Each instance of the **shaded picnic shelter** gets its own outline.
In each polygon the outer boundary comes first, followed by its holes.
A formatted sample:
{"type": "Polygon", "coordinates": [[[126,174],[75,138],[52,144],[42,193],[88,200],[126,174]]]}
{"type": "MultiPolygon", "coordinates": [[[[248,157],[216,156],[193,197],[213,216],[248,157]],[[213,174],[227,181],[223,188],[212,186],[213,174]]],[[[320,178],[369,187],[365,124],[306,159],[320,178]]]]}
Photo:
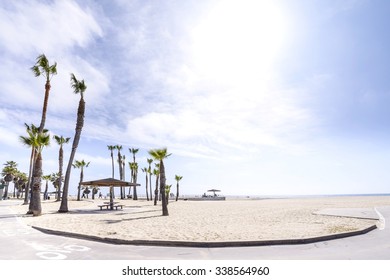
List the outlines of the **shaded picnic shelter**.
{"type": "Polygon", "coordinates": [[[207,190],[207,192],[212,192],[214,197],[216,197],[216,195],[217,197],[216,192],[220,192],[222,190],[214,189],[209,189],[211,190],[207,190]]]}
{"type": "MultiPolygon", "coordinates": [[[[106,179],[101,179],[81,182],[80,185],[93,186],[106,187],[110,187],[110,191],[112,187],[125,187],[127,186],[132,187],[136,187],[141,185],[137,183],[133,183],[113,178],[104,178],[106,179]]],[[[113,210],[114,206],[113,196],[111,190],[110,192],[110,209],[113,210]]]]}

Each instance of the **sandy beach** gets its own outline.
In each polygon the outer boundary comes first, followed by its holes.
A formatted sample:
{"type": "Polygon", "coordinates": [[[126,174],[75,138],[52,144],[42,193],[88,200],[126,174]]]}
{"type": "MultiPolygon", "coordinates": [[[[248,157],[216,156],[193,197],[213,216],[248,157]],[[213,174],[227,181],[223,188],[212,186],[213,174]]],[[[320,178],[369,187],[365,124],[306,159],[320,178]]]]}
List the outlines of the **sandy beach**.
{"type": "Polygon", "coordinates": [[[151,201],[115,200],[124,205],[123,210],[101,210],[96,206],[108,201],[103,199],[76,201],[69,200],[69,213],[56,213],[61,203],[51,200],[42,202],[43,215],[36,217],[25,215],[27,209],[26,205],[12,206],[14,212],[20,214],[21,221],[28,225],[68,232],[129,240],[164,240],[187,241],[238,241],[261,240],[298,239],[360,230],[376,224],[375,220],[330,216],[313,214],[317,211],[329,208],[371,208],[390,205],[390,196],[356,196],[352,197],[291,198],[287,199],[239,200],[213,201],[173,201],[169,203],[169,217],[161,216],[161,205],[153,206],[151,201]]]}

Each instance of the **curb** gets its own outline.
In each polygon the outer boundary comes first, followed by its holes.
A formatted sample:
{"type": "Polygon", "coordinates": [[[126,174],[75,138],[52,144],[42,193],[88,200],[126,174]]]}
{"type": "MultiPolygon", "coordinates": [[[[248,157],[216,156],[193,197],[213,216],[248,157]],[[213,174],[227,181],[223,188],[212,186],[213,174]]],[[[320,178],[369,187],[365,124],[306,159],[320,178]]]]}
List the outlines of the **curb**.
{"type": "Polygon", "coordinates": [[[378,228],[374,225],[364,229],[356,231],[308,238],[297,239],[275,240],[244,241],[199,242],[193,241],[177,241],[155,240],[126,240],[111,238],[94,236],[82,234],[67,232],[53,230],[32,226],[32,228],[47,234],[56,235],[67,237],[87,240],[118,245],[154,246],[175,247],[213,248],[230,247],[268,246],[283,245],[299,245],[327,241],[344,238],[365,234],[378,228]]]}

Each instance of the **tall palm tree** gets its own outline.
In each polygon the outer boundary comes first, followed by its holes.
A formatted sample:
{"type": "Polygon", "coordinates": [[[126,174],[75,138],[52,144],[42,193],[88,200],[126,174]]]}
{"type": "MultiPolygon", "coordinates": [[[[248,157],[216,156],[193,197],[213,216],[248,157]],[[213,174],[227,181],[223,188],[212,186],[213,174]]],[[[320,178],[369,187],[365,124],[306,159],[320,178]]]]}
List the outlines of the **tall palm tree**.
{"type": "Polygon", "coordinates": [[[175,179],[177,182],[177,186],[176,184],[177,189],[176,194],[176,201],[178,201],[179,195],[179,182],[183,177],[184,176],[175,175],[175,179]]]}
{"type": "MultiPolygon", "coordinates": [[[[129,162],[129,166],[132,174],[132,182],[136,184],[137,183],[138,169],[138,163],[134,162],[129,162]]],[[[133,200],[138,200],[137,191],[136,192],[136,188],[134,185],[133,190],[133,200]]]]}
{"type": "Polygon", "coordinates": [[[49,175],[43,175],[42,177],[43,181],[44,179],[46,183],[45,184],[45,188],[43,198],[43,200],[46,200],[48,196],[48,183],[50,179],[51,181],[51,176],[52,178],[51,174],[49,175]]]}
{"type": "MultiPolygon", "coordinates": [[[[122,180],[123,178],[123,170],[122,157],[121,153],[122,147],[122,145],[116,145],[116,149],[118,150],[117,159],[117,160],[119,167],[119,179],[122,180]]],[[[120,195],[122,199],[124,196],[122,186],[120,189],[120,195]]],[[[113,192],[113,188],[110,188],[110,191],[113,192]]]]}
{"type": "Polygon", "coordinates": [[[116,148],[116,146],[114,145],[107,145],[108,151],[109,149],[111,153],[112,165],[112,178],[114,178],[114,163],[113,150],[117,149],[116,148]]]}
{"type": "Polygon", "coordinates": [[[153,161],[153,159],[151,159],[147,158],[148,166],[149,181],[150,187],[149,185],[150,193],[150,200],[153,200],[152,188],[151,177],[152,175],[151,164],[153,161]]]}
{"type": "Polygon", "coordinates": [[[117,159],[118,157],[117,161],[119,165],[119,178],[121,181],[122,177],[122,154],[121,156],[122,145],[116,145],[116,149],[118,150],[117,159]]]}
{"type": "MultiPolygon", "coordinates": [[[[56,135],[52,138],[54,138],[56,142],[60,147],[59,152],[59,159],[58,157],[59,163],[59,170],[58,174],[59,178],[61,178],[63,173],[63,144],[67,144],[69,142],[70,138],[71,137],[64,138],[61,134],[61,136],[56,135]]],[[[57,197],[56,201],[60,201],[61,193],[62,180],[58,180],[57,197]]]]}
{"type": "Polygon", "coordinates": [[[39,132],[42,133],[45,125],[47,108],[48,104],[48,100],[51,86],[50,82],[53,76],[57,74],[57,63],[52,64],[51,66],[48,60],[44,54],[37,56],[36,63],[31,69],[36,77],[43,76],[46,78],[45,89],[44,103],[43,104],[42,115],[41,122],[39,128],[39,132]]]}
{"type": "MultiPolygon", "coordinates": [[[[125,181],[125,168],[126,170],[125,166],[126,162],[125,163],[126,158],[125,155],[122,155],[122,161],[121,159],[122,165],[122,180],[125,181]]],[[[126,188],[123,186],[121,186],[120,189],[121,195],[121,199],[125,199],[126,188]]],[[[129,188],[130,190],[130,187],[129,188]]]]}
{"type": "Polygon", "coordinates": [[[41,204],[41,200],[40,196],[41,192],[42,162],[42,151],[44,147],[50,145],[50,135],[47,133],[38,133],[36,138],[35,155],[35,161],[33,170],[32,181],[32,193],[28,213],[33,214],[33,216],[37,216],[41,215],[42,211],[41,204]]]}
{"type": "Polygon", "coordinates": [[[84,172],[84,168],[87,168],[89,166],[90,162],[85,162],[84,159],[80,161],[76,160],[75,162],[72,166],[75,168],[79,168],[80,170],[80,179],[78,188],[77,201],[80,201],[80,197],[81,187],[80,183],[83,181],[84,172]]]}
{"type": "Polygon", "coordinates": [[[149,201],[149,197],[148,184],[148,168],[145,167],[140,170],[145,173],[145,183],[146,193],[147,201],[149,201]]]}
{"type": "Polygon", "coordinates": [[[85,84],[84,80],[78,81],[73,73],[71,76],[71,86],[76,94],[80,93],[80,99],[78,107],[77,116],[76,126],[75,131],[75,136],[73,140],[72,148],[67,168],[66,172],[64,185],[61,204],[59,211],[60,213],[68,212],[68,193],[70,177],[72,165],[76,152],[81,135],[82,130],[84,123],[85,108],[84,93],[87,88],[85,84]]]}
{"type": "Polygon", "coordinates": [[[172,155],[167,153],[167,148],[163,148],[161,149],[153,149],[149,151],[149,153],[155,160],[159,161],[160,183],[160,190],[162,197],[162,214],[163,216],[167,216],[169,215],[168,211],[167,202],[165,196],[165,188],[166,184],[165,169],[163,160],[172,155]]]}
{"type": "MultiPolygon", "coordinates": [[[[137,163],[136,162],[135,157],[136,153],[140,150],[139,149],[133,148],[129,148],[129,152],[132,153],[133,157],[133,164],[137,163]]],[[[133,189],[133,199],[136,200],[137,200],[137,189],[135,186],[133,189]]],[[[131,175],[133,183],[136,183],[137,178],[138,177],[133,174],[133,168],[132,171],[132,177],[131,175]],[[134,180],[135,177],[135,182],[134,180]]],[[[137,174],[138,172],[138,164],[137,166],[137,174]]],[[[135,165],[134,166],[135,168],[135,165]]]]}

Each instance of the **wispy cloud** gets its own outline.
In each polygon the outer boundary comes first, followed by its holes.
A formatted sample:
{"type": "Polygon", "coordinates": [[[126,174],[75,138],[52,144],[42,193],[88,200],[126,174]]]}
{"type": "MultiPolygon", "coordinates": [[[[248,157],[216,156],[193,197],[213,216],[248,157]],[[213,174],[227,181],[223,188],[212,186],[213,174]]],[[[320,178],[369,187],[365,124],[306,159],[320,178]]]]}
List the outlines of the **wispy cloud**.
{"type": "Polygon", "coordinates": [[[15,55],[23,55],[24,57],[44,52],[56,56],[61,55],[64,51],[76,47],[74,46],[86,47],[93,37],[102,35],[102,31],[91,14],[85,11],[74,1],[54,1],[50,2],[34,1],[11,1],[0,10],[0,24],[1,28],[0,37],[3,47],[9,52],[15,55]]]}

